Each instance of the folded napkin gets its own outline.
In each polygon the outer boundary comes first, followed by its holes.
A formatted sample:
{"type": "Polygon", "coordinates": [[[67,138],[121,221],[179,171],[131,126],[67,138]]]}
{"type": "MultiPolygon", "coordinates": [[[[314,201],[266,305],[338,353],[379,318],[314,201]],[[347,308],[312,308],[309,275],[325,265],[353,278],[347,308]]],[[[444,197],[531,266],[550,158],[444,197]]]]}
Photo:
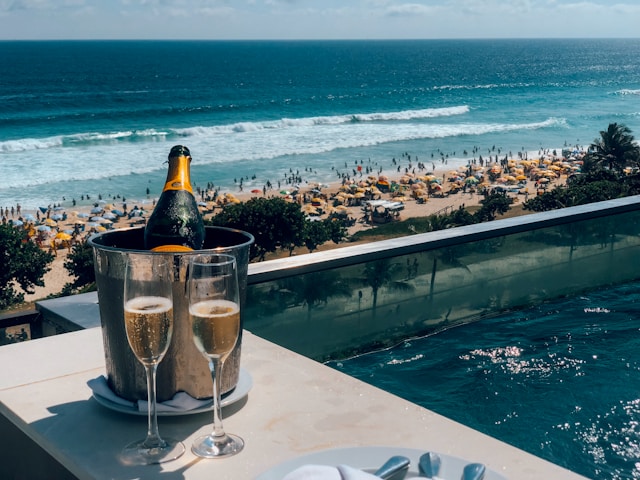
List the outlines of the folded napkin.
{"type": "Polygon", "coordinates": [[[380,478],[373,475],[357,469],[344,465],[340,465],[336,467],[320,465],[305,465],[286,475],[282,480],[375,480],[380,478]]]}
{"type": "MultiPolygon", "coordinates": [[[[94,379],[89,380],[87,384],[94,394],[99,396],[113,403],[143,412],[148,412],[148,403],[145,399],[134,402],[124,399],[116,395],[111,389],[108,384],[105,376],[102,375],[94,379]]],[[[177,392],[172,399],[157,404],[157,412],[187,412],[193,410],[210,406],[212,402],[211,399],[200,400],[195,399],[185,392],[177,392]]]]}

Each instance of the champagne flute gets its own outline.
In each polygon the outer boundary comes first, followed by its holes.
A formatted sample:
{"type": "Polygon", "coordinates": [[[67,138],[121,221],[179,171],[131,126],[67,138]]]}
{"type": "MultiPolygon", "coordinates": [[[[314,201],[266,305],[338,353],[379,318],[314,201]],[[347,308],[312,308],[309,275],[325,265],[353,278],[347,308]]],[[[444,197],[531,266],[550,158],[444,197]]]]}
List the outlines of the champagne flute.
{"type": "Polygon", "coordinates": [[[127,445],[123,450],[120,458],[126,465],[144,465],[161,463],[173,460],[181,456],[186,449],[180,441],[161,438],[158,431],[156,393],[156,373],[158,365],[166,354],[171,341],[173,330],[173,310],[172,287],[173,263],[165,256],[150,254],[130,254],[125,268],[124,291],[124,317],[127,340],[136,358],[143,364],[147,380],[148,414],[148,426],[146,438],[127,445]]]}
{"type": "Polygon", "coordinates": [[[213,383],[213,398],[214,402],[213,431],[209,434],[196,438],[191,449],[196,456],[207,458],[219,458],[233,455],[241,451],[245,442],[238,436],[225,433],[222,423],[221,404],[221,372],[224,362],[232,351],[237,342],[240,331],[240,311],[236,258],[230,255],[216,253],[196,255],[191,258],[187,282],[189,310],[195,345],[208,361],[213,383]]]}

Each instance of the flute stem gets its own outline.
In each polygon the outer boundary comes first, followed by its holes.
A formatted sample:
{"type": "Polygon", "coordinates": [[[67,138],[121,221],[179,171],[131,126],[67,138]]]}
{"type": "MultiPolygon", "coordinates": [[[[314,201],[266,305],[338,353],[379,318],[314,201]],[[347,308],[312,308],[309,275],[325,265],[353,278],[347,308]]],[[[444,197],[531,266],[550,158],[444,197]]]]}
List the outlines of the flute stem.
{"type": "Polygon", "coordinates": [[[165,446],[165,442],[160,438],[157,420],[157,408],[156,385],[156,379],[157,363],[144,366],[147,378],[148,413],[148,425],[147,436],[144,443],[147,448],[161,447],[165,446]]]}

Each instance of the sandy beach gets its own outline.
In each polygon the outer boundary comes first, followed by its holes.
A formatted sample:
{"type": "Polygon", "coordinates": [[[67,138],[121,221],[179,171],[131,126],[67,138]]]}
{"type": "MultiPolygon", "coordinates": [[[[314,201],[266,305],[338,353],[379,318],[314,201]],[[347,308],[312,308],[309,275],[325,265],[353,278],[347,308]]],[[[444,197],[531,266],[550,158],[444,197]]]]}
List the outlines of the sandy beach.
{"type": "MultiPolygon", "coordinates": [[[[551,188],[565,182],[568,175],[577,169],[574,163],[568,163],[565,159],[543,156],[534,160],[511,160],[503,162],[502,166],[495,163],[449,171],[445,164],[432,169],[399,168],[393,175],[356,170],[353,177],[328,185],[302,181],[297,187],[285,186],[280,190],[273,189],[254,190],[250,192],[237,191],[199,192],[205,219],[215,214],[224,203],[245,201],[255,196],[280,197],[300,204],[302,210],[318,218],[325,218],[331,212],[340,211],[356,221],[348,230],[349,236],[360,230],[376,227],[362,220],[365,215],[363,208],[365,197],[403,203],[398,220],[446,213],[459,208],[479,205],[483,197],[481,191],[485,188],[504,188],[517,206],[542,188],[551,188]],[[385,182],[392,186],[395,191],[384,191],[385,182]],[[427,186],[430,181],[434,185],[430,190],[427,186]],[[477,180],[467,180],[472,176],[477,180]]],[[[153,202],[140,202],[145,214],[131,216],[107,215],[111,212],[121,213],[122,205],[103,201],[94,205],[58,209],[55,224],[49,232],[37,232],[41,239],[42,248],[49,249],[52,241],[57,245],[56,256],[44,278],[44,287],[35,287],[35,293],[25,295],[25,302],[32,302],[60,292],[63,287],[71,279],[64,265],[70,245],[56,236],[67,238],[60,233],[75,233],[79,239],[109,228],[121,228],[143,224],[153,206],[153,202]],[[101,208],[108,220],[91,221],[99,214],[95,208],[101,208]]],[[[30,212],[20,212],[25,216],[29,214],[40,217],[41,224],[48,216],[52,218],[51,211],[46,213],[30,212]]],[[[296,253],[308,253],[303,247],[296,253]]],[[[137,205],[129,200],[129,205],[137,205]]]]}

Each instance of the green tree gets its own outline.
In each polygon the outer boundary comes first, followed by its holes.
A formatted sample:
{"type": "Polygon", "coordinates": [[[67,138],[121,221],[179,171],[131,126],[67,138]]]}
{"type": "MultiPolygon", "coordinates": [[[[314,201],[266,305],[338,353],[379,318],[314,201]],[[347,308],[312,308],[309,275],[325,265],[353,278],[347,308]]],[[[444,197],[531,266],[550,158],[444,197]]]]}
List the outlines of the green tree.
{"type": "Polygon", "coordinates": [[[473,215],[476,223],[495,220],[497,214],[503,214],[510,210],[510,207],[514,200],[507,196],[506,192],[492,191],[491,193],[485,194],[484,198],[480,201],[482,207],[473,215]]]}
{"type": "Polygon", "coordinates": [[[337,217],[333,216],[328,216],[330,217],[323,221],[327,229],[329,240],[330,240],[337,244],[342,242],[347,236],[347,229],[344,218],[337,217]]]}
{"type": "Polygon", "coordinates": [[[43,275],[50,270],[49,266],[53,259],[53,255],[40,249],[35,243],[29,240],[27,230],[4,224],[0,226],[0,254],[2,258],[0,265],[0,309],[5,309],[24,301],[24,294],[34,293],[33,287],[44,285],[43,275]],[[16,284],[24,291],[22,292],[16,291],[16,284]]]}
{"type": "Polygon", "coordinates": [[[308,220],[305,222],[304,239],[305,245],[311,253],[320,246],[330,240],[337,244],[344,240],[347,234],[347,230],[342,220],[334,217],[330,217],[319,221],[312,221],[308,220]]]}
{"type": "Polygon", "coordinates": [[[250,233],[255,237],[255,242],[251,248],[250,255],[251,259],[263,260],[267,253],[276,251],[278,248],[288,250],[290,254],[295,247],[303,245],[305,217],[297,204],[288,202],[280,198],[263,198],[255,197],[245,202],[226,206],[223,210],[205,223],[210,225],[241,229],[250,233]]]}
{"type": "Polygon", "coordinates": [[[626,125],[615,123],[611,123],[606,130],[600,131],[600,138],[596,138],[590,146],[588,157],[586,162],[587,166],[597,164],[605,166],[610,170],[614,170],[621,173],[625,167],[630,164],[637,165],[640,160],[640,148],[636,143],[631,131],[626,125]]]}
{"type": "Polygon", "coordinates": [[[320,245],[329,240],[329,233],[326,225],[324,221],[316,221],[306,220],[304,231],[304,242],[309,252],[313,252],[320,245]]]}
{"type": "Polygon", "coordinates": [[[65,269],[74,277],[73,281],[65,284],[62,294],[69,295],[81,291],[86,291],[95,290],[95,277],[93,248],[85,241],[81,241],[73,246],[64,263],[65,269]]]}
{"type": "Polygon", "coordinates": [[[540,212],[580,205],[633,195],[640,193],[640,185],[637,176],[622,175],[612,170],[597,168],[580,175],[570,178],[565,186],[558,186],[523,203],[523,209],[540,212]]]}

